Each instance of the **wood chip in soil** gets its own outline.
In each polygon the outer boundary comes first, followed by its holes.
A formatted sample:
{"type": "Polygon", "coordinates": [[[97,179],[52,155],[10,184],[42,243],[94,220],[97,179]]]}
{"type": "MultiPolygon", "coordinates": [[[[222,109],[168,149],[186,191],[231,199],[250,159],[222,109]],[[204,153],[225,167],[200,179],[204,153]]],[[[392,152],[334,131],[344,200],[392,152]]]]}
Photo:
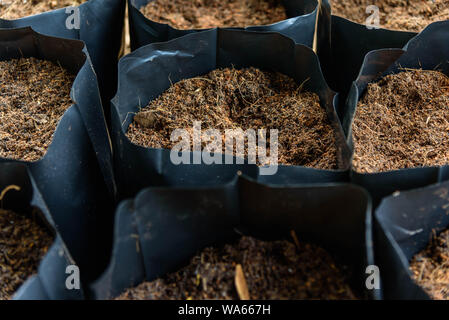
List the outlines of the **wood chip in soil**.
{"type": "Polygon", "coordinates": [[[301,243],[299,248],[287,240],[268,242],[249,237],[242,237],[237,243],[219,248],[210,247],[205,249],[191,260],[189,265],[174,273],[169,274],[152,282],[146,282],[134,288],[127,290],[116,299],[123,300],[228,300],[238,300],[239,296],[236,286],[236,270],[237,264],[241,266],[251,300],[265,299],[355,299],[356,297],[347,283],[343,269],[338,267],[331,256],[323,249],[312,244],[301,243]]]}
{"type": "Polygon", "coordinates": [[[353,124],[354,153],[353,166],[357,172],[368,173],[381,172],[409,168],[447,165],[449,161],[449,77],[437,71],[421,70],[409,70],[387,76],[375,83],[369,84],[365,93],[358,104],[353,124]]]}
{"type": "Polygon", "coordinates": [[[0,300],[6,300],[11,298],[15,292],[28,278],[36,273],[40,262],[53,242],[53,237],[33,219],[13,212],[9,210],[0,209],[0,300]]]}
{"type": "Polygon", "coordinates": [[[156,22],[167,24],[176,29],[201,29],[219,27],[241,27],[270,24],[287,19],[285,9],[282,5],[280,0],[231,0],[227,1],[213,0],[155,0],[140,8],[141,12],[149,19],[156,22]]]}
{"type": "Polygon", "coordinates": [[[33,58],[22,58],[5,61],[0,61],[0,157],[26,161],[36,161],[44,156],[50,144],[58,123],[63,114],[72,104],[70,96],[70,91],[75,77],[60,66],[48,61],[44,61],[33,58]]]}
{"type": "Polygon", "coordinates": [[[410,264],[410,268],[414,280],[419,285],[427,292],[432,299],[439,300],[449,300],[449,230],[447,230],[433,237],[427,248],[415,255],[410,264]]]}
{"type": "Polygon", "coordinates": [[[9,20],[16,19],[49,11],[61,8],[72,6],[77,6],[85,1],[83,0],[4,0],[0,2],[0,18],[9,20]]]}
{"type": "MultiPolygon", "coordinates": [[[[207,129],[218,129],[222,135],[222,153],[236,154],[235,149],[227,151],[225,143],[225,129],[254,129],[279,130],[278,145],[278,164],[303,166],[324,169],[338,169],[335,133],[324,110],[319,103],[319,98],[315,93],[303,92],[302,87],[297,85],[293,79],[279,73],[265,72],[255,68],[237,69],[227,68],[215,70],[204,76],[183,80],[175,84],[137,113],[127,131],[127,135],[131,142],[145,147],[170,149],[177,143],[169,140],[174,129],[186,129],[192,135],[193,121],[201,121],[203,134],[207,129]]],[[[244,156],[248,156],[248,144],[246,143],[244,156]]],[[[269,140],[267,136],[267,151],[269,151],[269,140]]]]}
{"type": "Polygon", "coordinates": [[[361,24],[365,24],[367,19],[373,13],[366,13],[366,8],[371,5],[375,5],[379,8],[380,18],[380,27],[388,29],[419,32],[431,23],[438,21],[449,20],[449,0],[380,0],[376,1],[370,0],[332,0],[332,13],[361,24]]]}

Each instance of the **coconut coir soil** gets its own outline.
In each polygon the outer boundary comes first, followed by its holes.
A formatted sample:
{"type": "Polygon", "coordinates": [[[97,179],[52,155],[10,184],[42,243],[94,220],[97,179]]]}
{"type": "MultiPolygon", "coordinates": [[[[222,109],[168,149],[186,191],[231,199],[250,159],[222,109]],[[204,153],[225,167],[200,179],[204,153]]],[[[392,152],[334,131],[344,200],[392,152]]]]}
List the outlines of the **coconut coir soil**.
{"type": "Polygon", "coordinates": [[[421,286],[434,300],[449,300],[449,230],[446,230],[438,236],[433,238],[426,249],[414,256],[411,262],[410,267],[413,277],[417,284],[421,286]]]}
{"type": "Polygon", "coordinates": [[[366,20],[372,13],[366,13],[366,8],[371,5],[375,5],[379,8],[380,18],[380,27],[390,29],[419,32],[432,22],[445,20],[449,19],[449,0],[356,0],[332,0],[332,11],[334,14],[365,25],[366,20]]]}
{"type": "Polygon", "coordinates": [[[0,157],[29,161],[35,161],[43,157],[49,146],[58,123],[63,114],[72,104],[70,93],[74,77],[60,66],[48,61],[43,61],[33,58],[23,58],[0,62],[0,157]]]}
{"type": "Polygon", "coordinates": [[[4,0],[0,2],[0,18],[5,19],[16,19],[28,16],[37,14],[48,11],[70,6],[77,6],[85,0],[4,0]]]}
{"type": "Polygon", "coordinates": [[[121,300],[165,300],[169,299],[178,300],[192,299],[196,300],[209,299],[238,300],[239,296],[235,283],[236,271],[236,265],[241,264],[247,285],[250,299],[355,299],[354,295],[345,281],[344,275],[327,252],[323,249],[312,244],[302,243],[297,247],[289,241],[281,241],[267,242],[248,237],[243,237],[235,245],[227,245],[222,248],[207,248],[192,259],[189,265],[177,272],[169,274],[164,277],[151,282],[147,282],[127,291],[117,298],[121,300]]]}
{"type": "Polygon", "coordinates": [[[353,165],[356,171],[365,173],[382,172],[406,168],[429,166],[441,166],[449,163],[449,78],[440,72],[423,70],[407,70],[394,75],[388,75],[378,82],[369,84],[366,92],[358,104],[353,125],[354,151],[353,165]]]}
{"type": "Polygon", "coordinates": [[[287,19],[286,13],[284,8],[279,0],[230,0],[226,1],[216,0],[156,0],[150,2],[141,8],[141,12],[149,19],[161,23],[168,24],[177,29],[201,29],[219,27],[241,27],[270,24],[287,19]]]}
{"type": "MultiPolygon", "coordinates": [[[[264,72],[254,68],[250,68],[239,70],[229,68],[215,70],[204,76],[180,81],[172,86],[158,98],[152,101],[135,116],[133,122],[128,129],[127,136],[133,143],[146,147],[171,149],[176,142],[169,141],[173,130],[180,128],[192,131],[193,121],[201,121],[203,133],[208,128],[218,129],[222,134],[223,154],[226,151],[224,129],[268,129],[278,129],[278,163],[327,169],[337,169],[337,152],[334,131],[330,124],[325,111],[320,105],[318,96],[313,93],[303,92],[293,79],[278,73],[264,72]]],[[[235,149],[227,152],[235,154],[235,149]]],[[[249,154],[246,146],[245,155],[249,154]]]]}
{"type": "Polygon", "coordinates": [[[20,215],[8,210],[0,209],[0,300],[10,299],[16,290],[31,276],[36,273],[40,261],[47,252],[53,241],[53,237],[33,219],[20,215]]]}

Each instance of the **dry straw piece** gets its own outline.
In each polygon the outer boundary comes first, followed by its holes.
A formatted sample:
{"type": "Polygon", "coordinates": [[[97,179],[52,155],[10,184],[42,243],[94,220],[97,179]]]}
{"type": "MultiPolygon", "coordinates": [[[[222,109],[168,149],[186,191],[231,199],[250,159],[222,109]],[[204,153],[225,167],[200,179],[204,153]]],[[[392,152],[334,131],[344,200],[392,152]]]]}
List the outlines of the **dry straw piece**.
{"type": "Polygon", "coordinates": [[[428,247],[413,257],[410,266],[413,278],[433,299],[440,300],[449,300],[449,230],[446,230],[438,236],[434,236],[428,247]]]}
{"type": "Polygon", "coordinates": [[[237,292],[239,296],[240,300],[250,300],[250,296],[248,288],[244,274],[241,264],[237,264],[235,272],[235,284],[237,292]]]}
{"type": "Polygon", "coordinates": [[[380,0],[376,1],[370,0],[332,0],[332,10],[333,14],[343,17],[361,24],[365,24],[367,20],[374,12],[372,11],[366,12],[368,7],[374,5],[379,8],[380,28],[418,32],[422,30],[429,24],[433,22],[447,20],[449,19],[449,0],[380,0]]]}
{"type": "Polygon", "coordinates": [[[233,245],[227,245],[222,248],[206,248],[191,260],[189,265],[178,271],[151,282],[146,282],[134,288],[126,290],[118,299],[123,300],[152,300],[167,299],[184,300],[221,299],[225,300],[256,299],[355,299],[353,292],[346,282],[346,277],[337,266],[330,255],[324,249],[308,243],[302,243],[301,248],[297,249],[293,243],[284,240],[268,242],[249,237],[243,237],[233,245]]]}
{"type": "Polygon", "coordinates": [[[387,76],[375,83],[369,83],[366,92],[358,104],[353,125],[354,152],[353,165],[355,171],[365,173],[384,172],[398,169],[431,166],[440,166],[449,164],[449,78],[440,72],[427,70],[413,70],[409,69],[396,74],[387,76]]]}
{"type": "Polygon", "coordinates": [[[285,10],[280,0],[231,0],[225,1],[203,0],[155,0],[149,2],[147,5],[141,8],[141,12],[149,19],[156,22],[168,24],[177,29],[201,29],[219,27],[241,27],[270,24],[287,19],[285,10]]]}
{"type": "Polygon", "coordinates": [[[70,96],[70,91],[75,77],[60,66],[48,61],[44,61],[33,58],[22,58],[0,62],[0,157],[26,161],[36,161],[44,156],[51,142],[58,123],[63,114],[72,104],[70,96]]]}
{"type": "Polygon", "coordinates": [[[3,199],[8,192],[12,190],[19,191],[22,189],[19,186],[15,185],[9,185],[0,192],[0,206],[1,208],[3,204],[2,203],[3,199]]]}
{"type": "Polygon", "coordinates": [[[2,0],[0,3],[0,18],[9,20],[16,19],[28,16],[37,14],[48,11],[70,6],[77,6],[85,1],[83,0],[2,0]]]}
{"type": "MultiPolygon", "coordinates": [[[[297,85],[293,79],[278,73],[264,72],[253,67],[240,70],[227,68],[215,70],[204,76],[183,80],[175,84],[135,115],[133,123],[128,128],[127,135],[131,142],[145,147],[170,149],[177,143],[169,140],[174,129],[185,129],[192,132],[193,121],[201,121],[203,131],[210,129],[218,129],[222,134],[222,141],[225,141],[224,129],[254,129],[279,130],[278,145],[279,164],[304,166],[322,169],[338,169],[335,133],[324,110],[319,103],[319,98],[316,94],[302,91],[302,87],[297,85]]],[[[226,153],[224,142],[222,151],[226,153]]],[[[271,140],[267,136],[267,143],[271,140]]],[[[245,148],[246,154],[249,148],[245,148]]]]}

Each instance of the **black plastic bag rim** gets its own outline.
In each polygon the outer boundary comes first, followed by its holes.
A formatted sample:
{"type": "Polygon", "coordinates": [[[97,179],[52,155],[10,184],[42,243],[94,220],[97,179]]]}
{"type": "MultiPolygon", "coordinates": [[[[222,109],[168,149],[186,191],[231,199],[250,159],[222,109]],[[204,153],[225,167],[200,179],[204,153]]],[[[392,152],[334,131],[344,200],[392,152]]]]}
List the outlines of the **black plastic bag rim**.
{"type": "Polygon", "coordinates": [[[372,172],[366,173],[357,171],[353,169],[352,164],[351,167],[352,172],[358,175],[371,176],[379,175],[384,174],[391,174],[395,173],[404,172],[419,171],[423,169],[432,170],[438,170],[446,167],[449,166],[449,162],[447,165],[435,166],[425,166],[409,168],[404,168],[386,171],[376,172],[372,172]]]}
{"type": "MultiPolygon", "coordinates": [[[[111,270],[118,266],[118,268],[126,266],[126,260],[118,259],[119,251],[123,252],[119,245],[121,237],[126,237],[119,231],[121,227],[118,223],[119,212],[123,210],[133,215],[144,207],[147,208],[148,194],[144,193],[150,192],[150,197],[157,194],[161,191],[195,191],[199,193],[206,188],[200,187],[191,188],[187,187],[183,188],[148,187],[144,189],[138,194],[128,199],[122,200],[117,207],[115,213],[114,242],[114,255],[102,276],[100,276],[91,288],[95,291],[102,288],[100,286],[96,288],[97,285],[102,283],[108,286],[115,282],[114,277],[110,278],[107,276],[111,270]]],[[[371,225],[372,221],[371,198],[363,188],[353,184],[347,183],[333,183],[335,184],[305,185],[304,189],[308,191],[319,190],[320,187],[327,189],[327,186],[344,189],[348,193],[355,191],[360,192],[357,197],[364,200],[364,206],[360,208],[360,213],[364,213],[359,222],[364,223],[361,226],[363,231],[364,251],[362,255],[364,262],[362,263],[374,264],[374,258],[371,225]]],[[[229,186],[239,191],[241,181],[245,186],[245,182],[249,182],[257,188],[271,188],[271,185],[248,178],[243,175],[228,182],[207,189],[211,191],[218,191],[229,190],[229,186]]],[[[367,295],[366,298],[370,300],[376,300],[380,299],[379,290],[374,291],[366,290],[367,295]]],[[[233,228],[235,235],[243,235],[237,230],[246,231],[238,229],[242,224],[235,220],[237,226],[233,228]]],[[[238,196],[229,201],[241,202],[243,200],[238,196]]],[[[136,251],[140,257],[139,260],[143,258],[141,249],[136,251]]],[[[132,285],[126,285],[123,289],[136,286],[137,282],[132,285]]],[[[290,185],[286,189],[302,189],[290,185]]],[[[274,189],[282,188],[282,186],[275,185],[274,189]]],[[[121,281],[119,286],[123,288],[123,284],[121,281]]],[[[112,288],[108,287],[108,295],[112,288]]],[[[360,286],[364,283],[363,277],[360,286]]],[[[126,277],[126,281],[131,280],[126,277]]],[[[106,299],[109,297],[103,297],[102,299],[106,299]]],[[[364,270],[363,266],[360,271],[364,270]]],[[[237,220],[241,218],[241,214],[237,220]]],[[[96,299],[100,298],[97,295],[96,299]]],[[[294,202],[296,200],[290,199],[294,202]]],[[[145,276],[145,269],[143,273],[145,276]]]]}
{"type": "MultiPolygon", "coordinates": [[[[382,228],[385,233],[386,236],[390,242],[393,246],[400,259],[402,265],[408,270],[408,268],[409,264],[407,259],[403,253],[399,245],[394,239],[394,238],[388,230],[384,227],[384,223],[382,219],[379,216],[377,211],[376,209],[375,216],[376,220],[378,221],[382,228]]],[[[409,275],[411,275],[411,273],[409,270],[409,275]]],[[[383,202],[384,201],[380,202],[383,203],[383,202]]]]}
{"type": "MultiPolygon", "coordinates": [[[[57,228],[53,217],[50,213],[50,211],[42,196],[41,192],[37,186],[34,178],[30,172],[28,167],[27,172],[31,183],[31,187],[33,191],[33,196],[30,205],[34,208],[36,208],[42,211],[41,217],[48,225],[47,229],[48,229],[53,233],[54,239],[52,244],[49,248],[48,252],[40,259],[42,262],[49,253],[51,246],[55,245],[56,242],[59,241],[65,250],[64,255],[75,265],[76,263],[71,254],[65,242],[57,228]],[[40,199],[40,206],[37,202],[36,199],[40,199]]],[[[18,163],[22,166],[23,164],[18,163]]]]}
{"type": "MultiPolygon", "coordinates": [[[[416,33],[416,36],[409,40],[407,44],[402,48],[388,48],[373,50],[367,53],[365,56],[357,77],[353,82],[352,87],[356,87],[358,95],[357,106],[364,93],[365,92],[359,92],[359,87],[358,85],[363,75],[364,68],[368,62],[371,55],[382,52],[395,52],[400,53],[396,59],[391,65],[392,67],[396,62],[403,54],[407,53],[407,49],[409,45],[416,41],[416,40],[421,34],[430,29],[435,25],[441,24],[445,24],[449,22],[449,20],[441,21],[434,22],[430,24],[419,33],[416,33]]],[[[425,166],[409,168],[402,168],[393,170],[377,172],[370,172],[368,173],[356,171],[353,166],[353,159],[354,153],[352,153],[350,164],[350,169],[351,173],[363,176],[372,176],[388,174],[393,174],[403,172],[419,171],[424,169],[429,170],[439,170],[443,168],[449,167],[449,163],[445,165],[435,166],[425,166]]],[[[353,140],[352,131],[352,127],[355,117],[355,112],[351,119],[350,126],[350,133],[352,133],[345,138],[348,143],[353,140]]],[[[385,76],[384,74],[380,74],[375,78],[366,83],[375,83],[385,76]]],[[[393,30],[385,29],[384,30],[392,31],[393,30]]]]}
{"type": "MultiPolygon", "coordinates": [[[[401,265],[404,270],[406,270],[407,274],[411,281],[417,285],[414,280],[412,276],[412,272],[410,269],[410,263],[403,251],[401,247],[395,239],[391,233],[389,228],[385,224],[387,221],[385,216],[381,214],[379,208],[382,208],[384,203],[395,200],[393,200],[397,195],[394,194],[383,198],[380,204],[374,213],[374,218],[379,224],[385,235],[387,239],[393,247],[395,253],[399,259],[401,265]]],[[[441,185],[441,181],[427,186],[405,191],[399,192],[402,194],[410,194],[418,192],[426,192],[430,188],[441,185]]],[[[429,299],[432,300],[430,296],[425,292],[429,299]]]]}
{"type": "Polygon", "coordinates": [[[216,29],[242,29],[256,27],[264,27],[275,26],[279,24],[292,21],[300,17],[304,17],[308,16],[313,15],[319,10],[319,1],[315,1],[316,5],[315,9],[308,13],[300,16],[296,16],[269,24],[259,25],[248,25],[244,27],[216,27],[212,28],[188,29],[179,29],[171,26],[167,23],[163,23],[157,22],[146,17],[140,10],[142,8],[137,8],[132,2],[131,0],[128,0],[128,3],[137,10],[140,15],[147,20],[157,25],[166,27],[176,31],[190,31],[199,32],[211,30],[216,29]]]}
{"type": "MultiPolygon", "coordinates": [[[[163,44],[170,44],[176,42],[181,38],[192,37],[199,33],[203,33],[214,31],[225,30],[228,32],[240,32],[245,30],[240,29],[224,28],[214,28],[212,29],[208,29],[195,33],[187,34],[181,37],[175,38],[165,42],[155,42],[141,47],[124,56],[119,60],[118,67],[118,73],[121,74],[121,68],[124,62],[124,60],[131,59],[141,51],[151,46],[157,46],[163,44]]],[[[288,41],[292,42],[294,47],[301,47],[311,52],[317,60],[318,71],[322,78],[323,83],[333,96],[332,101],[332,105],[335,105],[334,101],[337,97],[337,92],[333,91],[329,86],[323,75],[321,64],[318,57],[313,49],[305,45],[299,44],[289,37],[275,31],[251,31],[252,34],[271,34],[283,38],[288,41]]],[[[320,172],[325,172],[342,173],[349,172],[351,168],[351,164],[349,160],[347,166],[337,169],[321,169],[310,167],[278,164],[278,167],[282,168],[284,167],[301,168],[305,170],[320,172]]],[[[121,123],[120,127],[128,143],[135,147],[147,150],[170,150],[168,149],[144,147],[134,143],[129,140],[124,129],[125,129],[121,123]]],[[[120,87],[121,77],[119,77],[118,80],[116,95],[111,99],[112,107],[117,108],[114,102],[118,100],[118,91],[120,87]]],[[[250,166],[257,166],[254,164],[247,164],[250,166]]],[[[341,122],[338,123],[341,129],[341,122]]],[[[193,152],[187,152],[190,154],[193,152]]]]}
{"type": "MultiPolygon", "coordinates": [[[[378,215],[380,215],[379,210],[375,209],[374,216],[383,230],[388,240],[393,246],[394,249],[400,260],[402,265],[408,272],[409,276],[411,276],[411,272],[409,269],[409,264],[408,260],[397,242],[391,234],[388,228],[385,227],[384,223],[384,219],[378,215]]],[[[384,202],[394,198],[396,196],[394,195],[390,195],[389,197],[383,198],[379,206],[379,208],[381,207],[384,202]]],[[[411,192],[426,189],[424,188],[419,188],[417,189],[413,189],[411,192]]]]}
{"type": "Polygon", "coordinates": [[[408,46],[413,43],[417,40],[417,37],[426,32],[430,32],[427,30],[430,29],[434,28],[434,26],[446,24],[449,22],[449,19],[445,20],[438,21],[431,23],[418,33],[416,33],[416,36],[409,40],[407,44],[403,47],[404,51],[407,51],[408,46]]]}
{"type": "MultiPolygon", "coordinates": [[[[0,29],[0,32],[8,32],[13,31],[26,30],[30,31],[35,35],[39,37],[49,38],[57,40],[62,40],[66,42],[71,42],[81,44],[82,46],[79,53],[82,54],[84,60],[83,64],[88,61],[87,56],[85,52],[86,48],[84,41],[75,39],[69,39],[50,36],[40,33],[36,31],[31,27],[24,27],[22,28],[0,29]]],[[[4,158],[0,157],[0,159],[11,160],[9,161],[14,161],[25,164],[38,163],[44,160],[50,152],[54,149],[53,144],[53,138],[45,153],[42,157],[37,160],[33,161],[25,161],[20,159],[8,158],[4,158]]],[[[71,106],[68,108],[60,118],[54,132],[55,134],[58,129],[61,121],[65,116],[71,109],[76,108],[77,103],[73,95],[73,86],[79,75],[79,71],[78,71],[73,81],[70,93],[70,97],[72,102],[71,106]]],[[[101,94],[98,90],[98,96],[101,94]]],[[[93,70],[93,66],[91,65],[91,66],[93,70]]]]}
{"type": "MultiPolygon", "coordinates": [[[[245,30],[236,28],[213,28],[202,30],[196,33],[192,33],[166,41],[158,42],[154,42],[140,47],[126,55],[120,58],[118,64],[119,71],[119,75],[122,62],[126,58],[131,58],[139,52],[151,46],[155,46],[163,44],[171,44],[177,41],[181,38],[193,37],[199,33],[205,33],[209,32],[214,31],[224,30],[228,32],[250,32],[245,30]]],[[[249,31],[253,34],[260,34],[258,35],[268,34],[275,35],[279,37],[283,38],[292,43],[294,47],[302,47],[311,52],[316,58],[318,62],[317,66],[320,74],[322,78],[323,82],[330,92],[334,95],[333,99],[335,99],[336,91],[332,90],[325,79],[320,62],[318,56],[315,51],[311,48],[305,45],[296,42],[291,38],[279,32],[275,31],[249,31]]],[[[117,96],[118,91],[117,89],[116,95],[110,100],[115,100],[117,96]]],[[[118,82],[120,82],[120,78],[119,76],[118,82]]]]}
{"type": "MultiPolygon", "coordinates": [[[[381,52],[385,52],[390,51],[394,52],[394,51],[398,52],[402,52],[401,56],[404,52],[405,54],[406,50],[399,48],[383,48],[381,49],[373,50],[368,52],[364,57],[362,64],[356,79],[354,81],[356,84],[359,81],[363,74],[363,70],[364,66],[368,63],[369,59],[369,57],[373,54],[381,52]]],[[[376,79],[371,81],[368,83],[372,83],[377,81],[381,79],[378,78],[376,79]]]]}
{"type": "MultiPolygon", "coordinates": [[[[29,207],[32,209],[38,210],[36,214],[31,213],[24,216],[34,217],[35,214],[38,220],[43,224],[42,228],[52,235],[53,240],[47,251],[40,259],[36,271],[27,278],[23,282],[14,292],[10,297],[10,301],[15,299],[17,295],[27,284],[33,277],[39,277],[39,270],[44,260],[49,257],[53,248],[59,244],[61,247],[60,249],[64,250],[63,255],[74,265],[76,264],[58,230],[52,215],[51,215],[48,207],[44,200],[42,195],[28,167],[17,161],[15,162],[8,162],[0,163],[0,168],[8,167],[17,168],[21,168],[24,172],[29,182],[29,188],[31,191],[31,197],[29,200],[29,207]]],[[[13,210],[16,214],[25,215],[20,212],[16,212],[13,210]]],[[[21,187],[19,191],[23,190],[21,187]]]]}
{"type": "Polygon", "coordinates": [[[129,200],[134,200],[136,204],[139,198],[144,194],[150,190],[157,191],[165,191],[170,190],[174,191],[191,190],[195,190],[199,191],[204,190],[219,190],[234,185],[240,179],[255,183],[260,186],[272,189],[300,188],[315,189],[328,188],[347,187],[358,191],[365,195],[367,200],[367,211],[372,209],[372,205],[371,196],[366,189],[358,185],[352,183],[346,182],[315,183],[313,184],[308,183],[286,184],[277,184],[261,182],[244,174],[236,174],[232,179],[224,183],[216,184],[212,186],[206,186],[202,185],[194,186],[186,185],[188,186],[152,186],[144,188],[137,193],[135,197],[122,200],[121,202],[125,202],[129,200]]]}

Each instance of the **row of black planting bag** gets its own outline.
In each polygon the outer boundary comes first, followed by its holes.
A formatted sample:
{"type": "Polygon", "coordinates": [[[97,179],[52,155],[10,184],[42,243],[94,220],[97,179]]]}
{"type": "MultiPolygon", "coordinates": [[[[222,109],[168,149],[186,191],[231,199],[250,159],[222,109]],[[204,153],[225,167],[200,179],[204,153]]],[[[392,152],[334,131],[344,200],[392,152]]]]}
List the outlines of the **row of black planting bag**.
{"type": "Polygon", "coordinates": [[[215,0],[6,0],[0,2],[0,299],[93,299],[150,300],[251,299],[449,299],[449,0],[373,1],[215,0]]]}

